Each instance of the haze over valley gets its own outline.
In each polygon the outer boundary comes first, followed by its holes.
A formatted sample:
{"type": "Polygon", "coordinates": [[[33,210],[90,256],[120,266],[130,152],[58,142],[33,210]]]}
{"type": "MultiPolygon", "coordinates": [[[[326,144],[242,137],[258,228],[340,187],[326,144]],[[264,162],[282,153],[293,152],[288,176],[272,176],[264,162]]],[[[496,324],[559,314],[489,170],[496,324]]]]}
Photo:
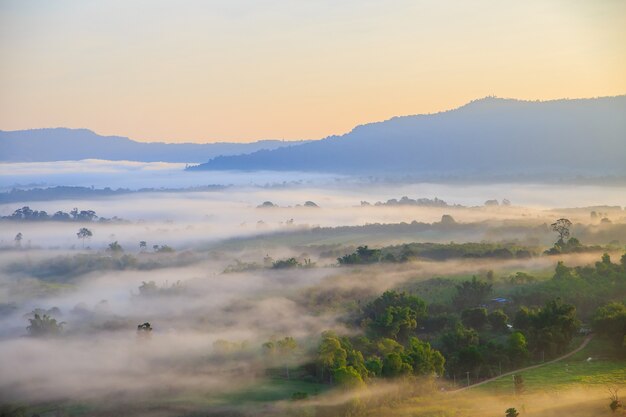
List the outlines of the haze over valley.
{"type": "Polygon", "coordinates": [[[239,0],[39,2],[0,0],[0,417],[625,417],[626,411],[626,71],[625,2],[501,1],[243,1],[239,0]]]}

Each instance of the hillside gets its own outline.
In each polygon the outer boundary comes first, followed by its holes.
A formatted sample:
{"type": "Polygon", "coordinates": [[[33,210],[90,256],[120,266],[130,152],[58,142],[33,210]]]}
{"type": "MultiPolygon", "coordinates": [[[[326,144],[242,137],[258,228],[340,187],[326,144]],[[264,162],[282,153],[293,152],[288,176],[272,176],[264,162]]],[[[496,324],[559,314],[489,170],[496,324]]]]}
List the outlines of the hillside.
{"type": "Polygon", "coordinates": [[[41,162],[92,159],[115,160],[127,160],[145,162],[165,162],[198,163],[220,155],[233,155],[254,152],[263,149],[273,149],[303,142],[285,142],[278,140],[266,140],[249,143],[235,143],[223,142],[202,144],[182,143],[138,142],[125,137],[113,136],[102,136],[86,129],[53,128],[16,131],[0,131],[0,162],[41,162]]]}
{"type": "Polygon", "coordinates": [[[367,174],[372,173],[401,173],[436,177],[462,175],[626,175],[626,96],[615,97],[537,102],[495,98],[480,99],[456,109],[434,114],[398,117],[382,122],[358,126],[349,133],[291,147],[259,151],[246,155],[217,157],[190,170],[288,170],[367,174]]]}

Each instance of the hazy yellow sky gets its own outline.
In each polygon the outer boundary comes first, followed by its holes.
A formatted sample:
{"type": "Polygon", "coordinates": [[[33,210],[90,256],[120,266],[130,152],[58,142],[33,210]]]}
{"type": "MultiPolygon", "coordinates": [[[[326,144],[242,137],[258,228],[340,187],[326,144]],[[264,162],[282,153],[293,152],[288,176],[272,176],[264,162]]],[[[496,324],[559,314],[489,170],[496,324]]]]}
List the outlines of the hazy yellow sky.
{"type": "Polygon", "coordinates": [[[433,112],[456,107],[472,99],[490,95],[528,99],[606,96],[626,93],[626,0],[478,0],[474,1],[372,0],[168,0],[0,0],[0,130],[63,126],[89,128],[101,134],[128,136],[137,140],[194,141],[319,138],[348,131],[356,125],[400,115],[433,112]]]}

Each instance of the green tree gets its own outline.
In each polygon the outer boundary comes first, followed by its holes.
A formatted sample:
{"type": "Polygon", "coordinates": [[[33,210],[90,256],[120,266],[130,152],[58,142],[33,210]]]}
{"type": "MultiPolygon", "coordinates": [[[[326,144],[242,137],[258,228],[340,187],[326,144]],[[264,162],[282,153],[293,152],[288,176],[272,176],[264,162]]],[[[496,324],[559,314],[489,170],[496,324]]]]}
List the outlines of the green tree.
{"type": "Polygon", "coordinates": [[[339,385],[343,387],[352,389],[360,387],[364,385],[364,382],[360,374],[354,367],[350,366],[343,366],[333,370],[333,375],[335,382],[339,385]]]}
{"type": "Polygon", "coordinates": [[[626,336],[626,306],[622,303],[612,302],[598,308],[594,315],[592,323],[592,327],[595,332],[612,340],[616,347],[626,354],[626,345],[624,344],[626,336]]]}
{"type": "Polygon", "coordinates": [[[386,377],[391,377],[391,378],[409,374],[413,371],[412,367],[407,363],[404,362],[402,356],[398,353],[393,352],[389,354],[384,358],[383,362],[382,375],[386,377]]]}
{"type": "Polygon", "coordinates": [[[492,284],[480,281],[476,276],[473,276],[471,281],[465,281],[459,285],[456,286],[457,293],[453,301],[454,305],[461,310],[472,307],[477,307],[483,303],[492,292],[492,284]]]}
{"type": "Polygon", "coordinates": [[[367,369],[369,374],[375,376],[381,376],[382,374],[383,363],[381,359],[377,356],[373,356],[369,358],[365,361],[365,365],[367,369]]]}
{"type": "Polygon", "coordinates": [[[507,323],[508,325],[508,316],[501,310],[495,310],[488,315],[488,319],[489,323],[494,331],[499,332],[504,332],[508,330],[507,323]]]}
{"type": "Polygon", "coordinates": [[[347,352],[342,346],[340,341],[336,334],[332,332],[324,332],[322,335],[322,339],[318,349],[318,355],[317,360],[321,369],[321,379],[324,380],[324,371],[327,370],[330,377],[330,382],[332,383],[333,370],[347,366],[347,352]]]}
{"type": "Polygon", "coordinates": [[[459,370],[462,372],[467,372],[476,373],[477,377],[480,372],[480,369],[484,362],[484,358],[478,346],[469,346],[469,347],[461,349],[458,353],[459,370]]]}
{"type": "Polygon", "coordinates": [[[509,356],[512,363],[518,366],[524,363],[527,359],[529,355],[526,339],[522,332],[516,331],[511,334],[508,339],[507,352],[509,356]]]}
{"type": "Polygon", "coordinates": [[[421,341],[416,337],[412,337],[409,342],[409,346],[405,351],[406,358],[413,369],[414,374],[419,375],[429,375],[434,374],[443,376],[444,370],[445,359],[440,352],[432,348],[429,343],[421,341]]]}
{"type": "Polygon", "coordinates": [[[481,330],[487,322],[488,315],[486,309],[481,307],[477,307],[464,310],[461,314],[462,321],[465,326],[473,328],[477,330],[481,330]]]}
{"type": "Polygon", "coordinates": [[[364,309],[364,323],[376,336],[404,341],[408,340],[410,333],[416,329],[418,322],[424,318],[426,313],[426,305],[420,298],[409,295],[404,292],[400,293],[393,291],[387,291],[379,297],[367,305],[364,309]]]}
{"type": "Polygon", "coordinates": [[[505,417],[517,417],[519,416],[519,412],[514,408],[508,408],[506,411],[505,417]]]}

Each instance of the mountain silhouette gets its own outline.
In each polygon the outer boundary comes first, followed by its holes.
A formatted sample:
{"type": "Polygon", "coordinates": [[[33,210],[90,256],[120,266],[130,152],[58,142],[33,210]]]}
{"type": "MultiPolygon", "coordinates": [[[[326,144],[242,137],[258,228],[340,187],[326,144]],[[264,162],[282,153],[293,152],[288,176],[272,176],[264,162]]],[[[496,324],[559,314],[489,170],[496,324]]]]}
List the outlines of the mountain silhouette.
{"type": "Polygon", "coordinates": [[[15,131],[0,131],[0,162],[40,162],[90,159],[123,160],[146,162],[170,162],[199,163],[220,155],[230,155],[248,153],[264,149],[271,149],[303,142],[285,142],[278,140],[266,140],[249,143],[233,143],[223,142],[202,144],[184,143],[137,142],[125,137],[113,136],[101,136],[90,130],[84,129],[51,128],[15,131]]]}
{"type": "Polygon", "coordinates": [[[358,126],[348,133],[298,145],[234,156],[219,156],[203,164],[188,168],[192,170],[241,170],[310,171],[355,174],[381,173],[402,174],[416,174],[425,176],[486,175],[626,175],[626,96],[590,99],[567,99],[548,101],[526,101],[490,97],[473,101],[459,108],[434,114],[397,117],[381,122],[358,126]]]}

